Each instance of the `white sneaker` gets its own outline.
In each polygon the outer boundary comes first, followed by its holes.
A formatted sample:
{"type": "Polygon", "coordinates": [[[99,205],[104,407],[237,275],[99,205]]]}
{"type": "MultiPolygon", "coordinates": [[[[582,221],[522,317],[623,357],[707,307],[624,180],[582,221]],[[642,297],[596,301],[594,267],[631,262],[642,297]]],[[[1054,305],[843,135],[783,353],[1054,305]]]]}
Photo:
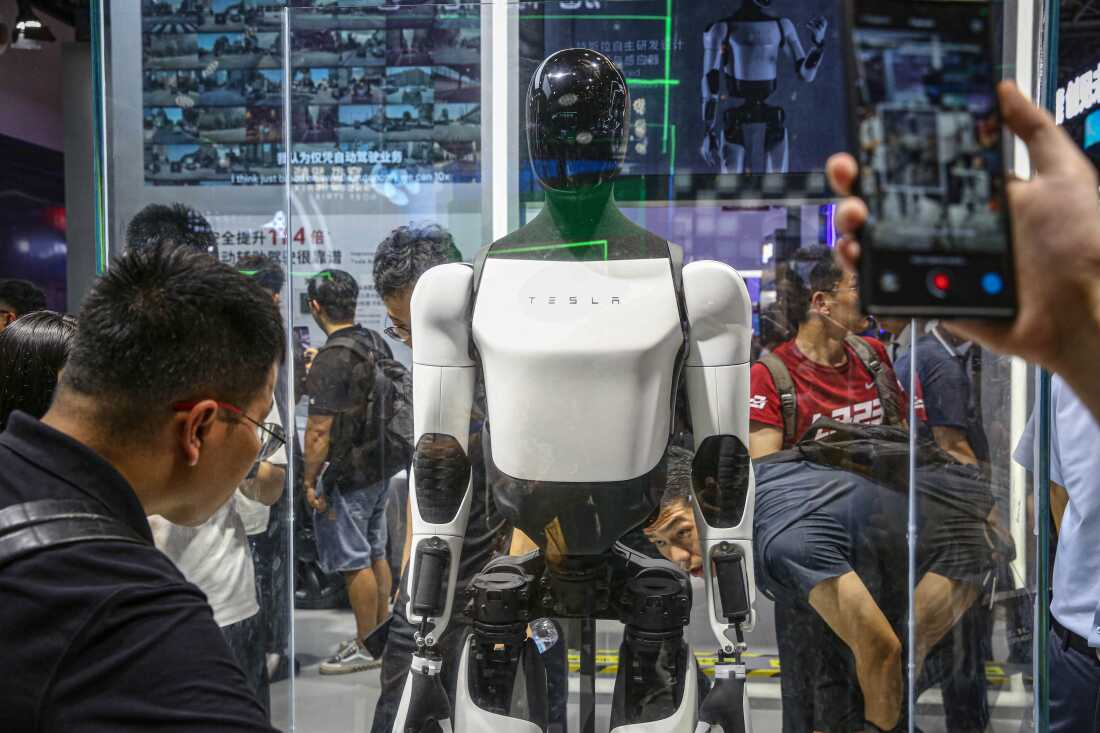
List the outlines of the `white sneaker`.
{"type": "Polygon", "coordinates": [[[354,639],[344,643],[333,657],[320,664],[319,671],[321,675],[334,675],[345,674],[374,669],[381,667],[382,661],[372,657],[358,641],[354,639]]]}

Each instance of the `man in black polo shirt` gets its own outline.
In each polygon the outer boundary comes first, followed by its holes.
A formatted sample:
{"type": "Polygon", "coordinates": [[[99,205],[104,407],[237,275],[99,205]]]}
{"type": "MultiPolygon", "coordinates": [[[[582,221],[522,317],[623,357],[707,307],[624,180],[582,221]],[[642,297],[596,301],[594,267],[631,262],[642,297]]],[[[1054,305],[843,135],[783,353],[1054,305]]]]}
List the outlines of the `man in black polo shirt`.
{"type": "Polygon", "coordinates": [[[90,293],[80,313],[80,326],[52,406],[40,422],[16,411],[0,439],[0,516],[10,517],[15,504],[46,499],[81,500],[116,524],[123,538],[48,545],[28,554],[13,555],[10,531],[0,541],[0,613],[0,703],[5,729],[23,731],[271,731],[263,708],[257,702],[215,622],[205,598],[154,546],[146,515],[159,514],[176,523],[193,526],[204,522],[228,499],[260,454],[266,439],[258,425],[270,411],[277,364],[285,345],[280,316],[271,298],[258,285],[213,258],[181,248],[157,248],[120,257],[90,293]]]}

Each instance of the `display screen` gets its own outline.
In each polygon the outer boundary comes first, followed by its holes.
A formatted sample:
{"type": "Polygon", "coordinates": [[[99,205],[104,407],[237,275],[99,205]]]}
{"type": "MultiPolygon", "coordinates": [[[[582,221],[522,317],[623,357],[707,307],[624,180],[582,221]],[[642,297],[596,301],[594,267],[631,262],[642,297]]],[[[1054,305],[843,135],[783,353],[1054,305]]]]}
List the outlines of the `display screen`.
{"type": "MultiPolygon", "coordinates": [[[[296,0],[293,5],[291,44],[291,183],[336,183],[352,186],[477,182],[481,175],[481,6],[473,3],[395,5],[377,0],[335,3],[325,0],[296,0]]],[[[259,0],[142,0],[145,181],[147,185],[283,185],[288,160],[284,141],[282,3],[259,0]]]]}
{"type": "Polygon", "coordinates": [[[1059,69],[1060,85],[1055,91],[1054,112],[1056,121],[1084,151],[1094,165],[1100,170],[1100,56],[1091,45],[1085,52],[1078,51],[1079,45],[1071,36],[1070,42],[1075,53],[1064,59],[1059,69]],[[1075,57],[1089,57],[1082,66],[1075,57]]]}
{"type": "MultiPolygon", "coordinates": [[[[696,198],[702,189],[744,194],[749,190],[788,197],[829,195],[822,174],[828,156],[848,148],[847,99],[841,40],[843,14],[841,0],[775,0],[764,7],[754,0],[714,2],[668,2],[542,2],[520,12],[521,88],[525,90],[537,63],[555,50],[578,47],[599,51],[613,60],[627,80],[632,102],[630,114],[631,140],[623,177],[667,177],[666,188],[650,188],[645,197],[696,198]]],[[[530,174],[521,169],[524,190],[538,190],[530,174]]]]}
{"type": "Polygon", "coordinates": [[[968,2],[936,4],[865,1],[856,3],[853,38],[859,94],[858,133],[861,162],[861,188],[872,207],[870,223],[875,249],[943,253],[1004,253],[1008,241],[1003,212],[1003,154],[1001,128],[994,90],[989,3],[968,2]]]}

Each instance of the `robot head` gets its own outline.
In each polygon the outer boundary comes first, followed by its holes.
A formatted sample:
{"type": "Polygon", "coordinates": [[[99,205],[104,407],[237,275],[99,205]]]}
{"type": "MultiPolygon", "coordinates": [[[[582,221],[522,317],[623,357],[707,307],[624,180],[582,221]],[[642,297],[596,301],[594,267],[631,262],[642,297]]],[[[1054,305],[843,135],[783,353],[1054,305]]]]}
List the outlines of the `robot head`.
{"type": "Polygon", "coordinates": [[[585,49],[569,49],[554,53],[543,62],[534,74],[527,98],[527,135],[533,173],[545,189],[558,192],[576,191],[595,187],[614,179],[621,171],[628,145],[628,122],[629,99],[626,81],[611,61],[600,53],[585,49]]]}

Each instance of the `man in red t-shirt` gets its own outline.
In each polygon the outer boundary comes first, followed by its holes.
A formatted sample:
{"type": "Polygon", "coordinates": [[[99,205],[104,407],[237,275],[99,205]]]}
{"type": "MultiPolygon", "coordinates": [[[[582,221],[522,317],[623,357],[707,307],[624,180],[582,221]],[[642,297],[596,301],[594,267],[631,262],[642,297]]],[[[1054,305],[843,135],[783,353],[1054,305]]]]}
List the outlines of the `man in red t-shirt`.
{"type": "MultiPolygon", "coordinates": [[[[796,395],[796,425],[794,438],[786,437],[779,392],[768,368],[757,362],[751,370],[750,424],[750,454],[754,460],[791,446],[804,437],[816,419],[823,417],[846,423],[883,424],[885,411],[873,375],[845,338],[864,329],[867,320],[861,313],[856,275],[837,266],[832,251],[823,247],[801,250],[780,268],[777,278],[778,302],[794,337],[772,351],[788,370],[796,395]]],[[[810,589],[807,602],[853,652],[868,730],[891,730],[900,718],[902,698],[901,644],[888,620],[857,573],[842,558],[840,548],[809,543],[799,557],[784,560],[806,566],[806,577],[826,577],[810,589]]],[[[929,649],[957,622],[959,582],[928,571],[915,591],[919,613],[918,634],[923,649],[929,649]]],[[[793,658],[781,662],[806,669],[816,668],[818,675],[835,675],[835,670],[807,663],[804,633],[780,641],[780,653],[793,658]]],[[[866,338],[892,381],[897,382],[882,342],[866,338]]],[[[781,609],[777,603],[777,628],[798,623],[796,609],[781,609]]],[[[830,730],[830,711],[814,710],[815,730],[830,730]]],[[[908,414],[907,398],[898,384],[899,418],[908,414]]],[[[829,526],[830,531],[852,532],[847,526],[829,526]]],[[[923,420],[923,409],[918,400],[917,415],[923,420]]],[[[821,689],[820,680],[811,681],[821,689]]]]}
{"type": "MultiPolygon", "coordinates": [[[[797,337],[780,345],[772,353],[782,361],[790,374],[796,390],[797,419],[796,438],[791,441],[784,439],[779,394],[769,371],[759,362],[752,367],[751,378],[750,419],[752,424],[751,441],[759,450],[754,452],[765,455],[790,446],[804,437],[812,439],[824,437],[819,430],[815,435],[806,436],[808,429],[818,418],[830,418],[839,422],[876,425],[884,422],[883,406],[873,376],[850,346],[840,340],[838,356],[839,366],[819,363],[806,356],[800,348],[797,337]]],[[[875,339],[864,337],[884,366],[894,374],[883,344],[875,339]]],[[[902,414],[908,410],[902,390],[902,414]]]]}

